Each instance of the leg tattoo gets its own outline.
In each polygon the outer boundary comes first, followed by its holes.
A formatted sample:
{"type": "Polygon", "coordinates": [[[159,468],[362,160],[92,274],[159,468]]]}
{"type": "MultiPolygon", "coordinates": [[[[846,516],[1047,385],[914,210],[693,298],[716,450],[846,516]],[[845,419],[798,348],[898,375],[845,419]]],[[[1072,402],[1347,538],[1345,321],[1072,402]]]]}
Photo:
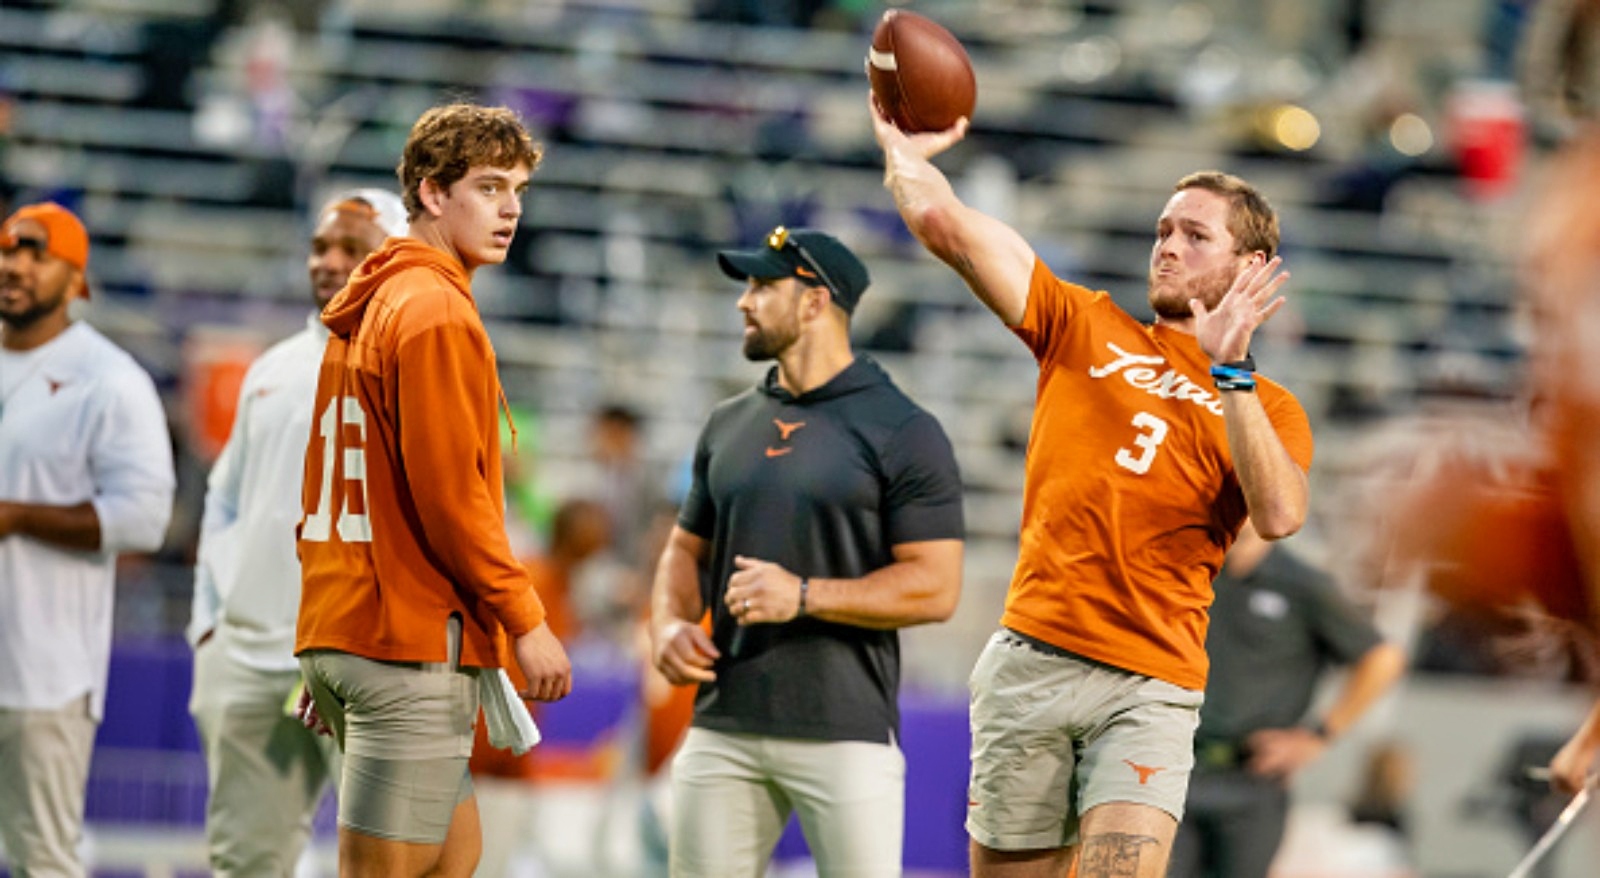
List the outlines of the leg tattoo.
{"type": "Polygon", "coordinates": [[[1141,857],[1144,848],[1154,846],[1159,850],[1159,840],[1151,836],[1110,832],[1096,834],[1085,839],[1080,855],[1079,878],[1132,878],[1139,874],[1141,857]]]}

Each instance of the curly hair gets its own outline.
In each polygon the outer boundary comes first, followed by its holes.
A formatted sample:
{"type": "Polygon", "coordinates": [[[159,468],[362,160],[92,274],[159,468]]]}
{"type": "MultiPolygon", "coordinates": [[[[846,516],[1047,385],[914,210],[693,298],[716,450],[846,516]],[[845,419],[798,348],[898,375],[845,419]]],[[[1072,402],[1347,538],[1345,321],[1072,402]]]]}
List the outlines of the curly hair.
{"type": "Polygon", "coordinates": [[[537,168],[543,156],[543,146],[535,141],[515,113],[505,107],[488,107],[467,103],[454,103],[428,109],[412,127],[396,170],[409,220],[424,212],[419,188],[424,180],[431,180],[442,189],[447,189],[475,167],[511,168],[525,164],[531,172],[537,168]]]}

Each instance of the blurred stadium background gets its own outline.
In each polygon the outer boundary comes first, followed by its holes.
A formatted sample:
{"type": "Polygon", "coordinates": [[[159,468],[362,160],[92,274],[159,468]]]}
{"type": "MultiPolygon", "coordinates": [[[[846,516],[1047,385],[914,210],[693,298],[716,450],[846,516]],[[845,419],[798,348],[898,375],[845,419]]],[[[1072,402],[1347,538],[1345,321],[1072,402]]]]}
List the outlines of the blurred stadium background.
{"type": "MultiPolygon", "coordinates": [[[[961,796],[965,675],[996,619],[1013,562],[1034,367],[1025,350],[907,235],[886,193],[866,114],[865,46],[882,4],[863,0],[3,0],[0,4],[0,203],[55,199],[77,208],[91,229],[93,299],[79,313],[132,351],[155,376],[168,402],[180,471],[180,504],[164,551],[122,564],[111,702],[90,782],[91,851],[100,874],[203,874],[204,773],[187,715],[190,570],[207,468],[225,433],[244,363],[305,319],[307,210],[339,185],[389,185],[406,130],[423,108],[456,96],[515,107],[547,146],[508,266],[480,274],[476,287],[524,433],[513,505],[520,543],[532,557],[546,550],[552,510],[578,496],[612,510],[612,542],[575,575],[577,695],[544,716],[567,760],[530,782],[486,783],[485,805],[508,875],[645,875],[653,858],[637,815],[644,797],[634,637],[653,512],[670,507],[706,411],[762,372],[739,355],[735,287],[714,270],[713,249],[751,241],[777,223],[825,227],[858,248],[876,281],[856,318],[857,340],[946,425],[965,473],[970,531],[964,600],[952,623],[906,634],[907,741],[925,731],[927,751],[913,751],[907,862],[926,874],[957,874],[962,864],[961,796]]],[[[1546,758],[1582,717],[1596,663],[1576,639],[1452,616],[1390,581],[1381,553],[1383,464],[1458,409],[1501,405],[1516,393],[1523,334],[1516,307],[1518,226],[1530,187],[1600,68],[1597,3],[1565,0],[921,0],[907,5],[946,24],[967,44],[979,73],[979,102],[971,137],[940,162],[968,200],[1017,225],[1058,273],[1110,291],[1129,311],[1145,315],[1143,275],[1155,217],[1179,175],[1213,166],[1259,184],[1281,211],[1291,306],[1269,324],[1256,357],[1305,402],[1318,434],[1311,523],[1294,544],[1334,572],[1414,654],[1417,671],[1391,700],[1302,780],[1278,876],[1504,876],[1558,807],[1520,769],[1546,758]]],[[[1600,875],[1600,833],[1589,819],[1552,859],[1549,877],[1600,875]]],[[[332,874],[327,813],[304,874],[332,874]]],[[[780,871],[805,875],[803,850],[786,842],[780,871]]]]}

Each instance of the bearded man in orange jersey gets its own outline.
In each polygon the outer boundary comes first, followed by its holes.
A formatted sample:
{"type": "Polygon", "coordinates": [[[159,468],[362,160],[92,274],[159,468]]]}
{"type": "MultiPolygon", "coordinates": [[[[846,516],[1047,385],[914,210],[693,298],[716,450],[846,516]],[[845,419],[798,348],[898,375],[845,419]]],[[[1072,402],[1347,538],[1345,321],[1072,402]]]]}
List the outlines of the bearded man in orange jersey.
{"type": "Polygon", "coordinates": [[[1156,320],[1147,326],[1118,308],[1108,295],[1057,279],[1015,230],[963,204],[930,159],[965,136],[966,120],[944,132],[906,136],[873,107],[875,133],[885,155],[886,183],[908,227],[1031,349],[1039,364],[1037,403],[1029,444],[1020,553],[1001,624],[971,675],[972,772],[967,823],[974,876],[1058,876],[1074,865],[1080,878],[1163,876],[1183,807],[1208,663],[1204,647],[1213,579],[1247,516],[1266,540],[1298,531],[1306,516],[1312,441],[1305,411],[1283,387],[1257,375],[1248,350],[1253,331],[1281,308],[1277,216],[1254,188],[1236,177],[1209,171],[1181,179],[1159,218],[1149,264],[1149,301],[1156,320]]]}
{"type": "Polygon", "coordinates": [[[397,171],[411,226],[368,257],[322,314],[331,335],[323,358],[305,467],[299,546],[304,582],[295,648],[319,715],[337,734],[345,754],[340,785],[339,873],[344,876],[468,876],[480,858],[481,832],[468,769],[479,705],[479,677],[516,662],[529,683],[528,697],[555,701],[570,691],[570,663],[545,621],[544,607],[506,537],[498,421],[504,402],[492,350],[469,286],[476,269],[504,261],[521,215],[521,200],[542,152],[510,110],[457,104],[428,110],[413,127],[397,171]]]}

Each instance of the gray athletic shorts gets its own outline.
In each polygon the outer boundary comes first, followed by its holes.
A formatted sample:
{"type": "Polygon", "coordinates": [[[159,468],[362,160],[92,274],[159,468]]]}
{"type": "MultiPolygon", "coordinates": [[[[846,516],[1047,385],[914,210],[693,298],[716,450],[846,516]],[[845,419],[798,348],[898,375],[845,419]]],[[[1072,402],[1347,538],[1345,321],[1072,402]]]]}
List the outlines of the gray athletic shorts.
{"type": "Polygon", "coordinates": [[[383,662],[335,651],[311,651],[301,655],[302,671],[320,714],[334,730],[345,755],[339,786],[339,825],[378,838],[425,844],[442,844],[457,806],[473,794],[467,765],[474,743],[474,725],[479,709],[477,669],[438,664],[383,662]]]}
{"type": "Polygon", "coordinates": [[[1002,629],[991,637],[971,676],[971,773],[967,830],[974,840],[993,850],[1029,850],[1077,844],[1080,817],[1092,807],[1111,802],[1153,805],[1181,820],[1203,693],[1101,664],[1002,629]]]}

